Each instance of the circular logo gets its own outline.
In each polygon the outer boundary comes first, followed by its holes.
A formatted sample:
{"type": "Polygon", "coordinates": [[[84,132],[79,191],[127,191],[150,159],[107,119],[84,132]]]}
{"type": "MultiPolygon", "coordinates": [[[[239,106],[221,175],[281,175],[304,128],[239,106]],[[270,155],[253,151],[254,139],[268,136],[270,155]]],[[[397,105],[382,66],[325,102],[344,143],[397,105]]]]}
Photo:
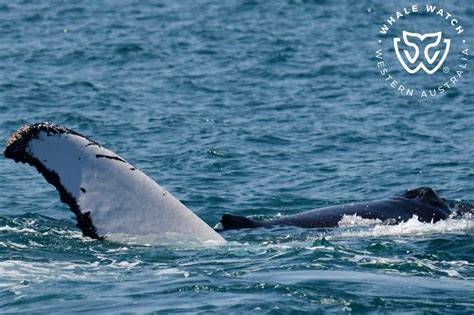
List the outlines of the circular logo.
{"type": "Polygon", "coordinates": [[[470,53],[465,36],[465,30],[460,20],[453,13],[435,5],[419,5],[415,4],[392,13],[379,27],[377,46],[375,53],[376,64],[382,78],[386,81],[389,88],[402,95],[426,99],[444,94],[450,90],[455,89],[467,71],[470,53]]]}

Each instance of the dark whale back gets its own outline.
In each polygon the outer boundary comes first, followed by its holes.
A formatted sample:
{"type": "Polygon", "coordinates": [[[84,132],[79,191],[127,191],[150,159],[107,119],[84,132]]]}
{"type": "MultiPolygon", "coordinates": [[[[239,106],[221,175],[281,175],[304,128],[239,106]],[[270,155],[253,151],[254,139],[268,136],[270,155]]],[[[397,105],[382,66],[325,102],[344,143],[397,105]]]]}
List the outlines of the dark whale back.
{"type": "Polygon", "coordinates": [[[336,227],[344,215],[356,215],[366,219],[376,219],[390,223],[397,223],[408,220],[416,215],[421,222],[435,222],[447,218],[451,212],[448,205],[429,187],[421,187],[406,192],[403,196],[386,199],[325,207],[277,219],[260,221],[256,221],[244,217],[226,214],[221,218],[221,224],[223,229],[239,229],[246,228],[267,227],[281,225],[287,225],[305,228],[336,227]]]}

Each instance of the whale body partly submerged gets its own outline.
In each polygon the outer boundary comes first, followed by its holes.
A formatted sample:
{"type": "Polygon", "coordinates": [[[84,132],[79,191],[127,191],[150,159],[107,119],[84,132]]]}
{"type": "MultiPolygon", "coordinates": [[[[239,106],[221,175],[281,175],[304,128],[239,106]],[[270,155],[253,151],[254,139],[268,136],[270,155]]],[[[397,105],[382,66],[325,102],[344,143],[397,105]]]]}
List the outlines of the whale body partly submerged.
{"type": "Polygon", "coordinates": [[[244,217],[227,214],[223,215],[220,222],[223,230],[235,229],[278,226],[285,225],[306,228],[313,228],[336,227],[345,215],[356,215],[364,219],[380,220],[386,223],[391,224],[399,223],[411,219],[415,214],[420,222],[433,223],[447,218],[453,213],[447,203],[443,200],[429,187],[421,187],[409,191],[399,197],[363,202],[331,206],[317,209],[281,218],[271,220],[257,221],[244,217]]]}
{"type": "MultiPolygon", "coordinates": [[[[61,200],[68,205],[77,218],[77,225],[82,231],[84,235],[93,238],[106,238],[114,235],[161,236],[160,240],[207,242],[222,244],[226,242],[222,236],[209,226],[165,189],[119,156],[101,146],[96,142],[72,130],[46,123],[22,126],[8,138],[4,154],[8,158],[34,166],[44,178],[58,190],[61,200]]],[[[307,228],[336,227],[344,215],[355,215],[367,219],[377,219],[389,224],[408,220],[416,215],[421,222],[434,222],[448,218],[456,210],[467,212],[473,207],[461,205],[456,209],[450,206],[429,187],[422,187],[406,192],[403,196],[373,201],[326,207],[294,215],[272,220],[257,221],[244,217],[226,214],[220,219],[221,226],[223,230],[287,225],[307,228]]]]}

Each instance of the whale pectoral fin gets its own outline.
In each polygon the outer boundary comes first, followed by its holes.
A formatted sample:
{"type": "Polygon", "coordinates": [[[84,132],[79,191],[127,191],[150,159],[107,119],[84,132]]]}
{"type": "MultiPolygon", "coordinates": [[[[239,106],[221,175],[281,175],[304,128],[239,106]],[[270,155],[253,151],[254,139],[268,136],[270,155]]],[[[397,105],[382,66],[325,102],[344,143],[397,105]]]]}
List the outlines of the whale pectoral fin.
{"type": "Polygon", "coordinates": [[[164,188],[116,154],[104,148],[92,140],[66,128],[45,123],[25,126],[14,132],[8,140],[4,153],[5,157],[34,166],[58,191],[60,195],[60,200],[68,205],[77,218],[77,225],[82,231],[84,235],[93,238],[110,238],[128,235],[133,238],[154,236],[158,244],[170,242],[198,242],[207,243],[211,241],[217,244],[225,243],[224,239],[188,208],[164,188]]]}
{"type": "Polygon", "coordinates": [[[263,226],[263,225],[259,223],[245,217],[227,214],[224,214],[221,219],[220,222],[221,223],[224,230],[235,229],[254,228],[263,226]]]}

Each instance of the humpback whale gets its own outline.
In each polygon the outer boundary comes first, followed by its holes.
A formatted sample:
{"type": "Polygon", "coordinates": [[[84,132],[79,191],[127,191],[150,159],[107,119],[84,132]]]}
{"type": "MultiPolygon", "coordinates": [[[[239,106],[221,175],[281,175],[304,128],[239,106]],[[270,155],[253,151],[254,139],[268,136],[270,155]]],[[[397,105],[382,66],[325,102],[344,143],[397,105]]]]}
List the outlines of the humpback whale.
{"type": "Polygon", "coordinates": [[[450,205],[438,196],[434,190],[429,187],[420,187],[406,192],[402,196],[391,198],[372,201],[338,205],[325,207],[277,219],[258,221],[245,217],[228,214],[224,214],[220,221],[221,228],[224,230],[279,226],[293,226],[305,228],[319,228],[336,227],[345,215],[356,215],[362,218],[367,219],[380,220],[388,224],[394,224],[409,220],[412,216],[417,216],[419,221],[428,223],[432,223],[446,219],[452,214],[456,213],[460,214],[471,211],[472,206],[465,204],[452,204],[450,205]]]}
{"type": "Polygon", "coordinates": [[[161,240],[204,242],[210,241],[219,244],[226,242],[221,236],[165,189],[118,155],[106,149],[94,141],[76,132],[66,128],[46,123],[23,126],[12,134],[8,140],[4,153],[5,157],[34,166],[44,177],[48,183],[52,184],[58,191],[62,202],[66,203],[77,218],[77,227],[82,230],[83,235],[93,238],[106,238],[116,235],[160,236],[161,240]]]}
{"type": "MultiPolygon", "coordinates": [[[[165,189],[118,155],[106,149],[94,141],[70,129],[46,123],[39,123],[21,127],[9,137],[4,153],[5,157],[34,166],[45,179],[57,189],[61,201],[67,204],[77,219],[77,227],[82,230],[83,235],[97,239],[113,239],[113,235],[160,236],[161,243],[181,241],[225,243],[225,239],[165,189]]],[[[445,219],[455,212],[461,214],[472,211],[473,205],[461,203],[449,205],[429,187],[421,187],[408,191],[400,197],[326,207],[272,220],[257,221],[244,217],[228,214],[222,216],[220,223],[223,230],[277,226],[284,225],[306,228],[336,227],[344,215],[356,215],[366,219],[377,219],[389,224],[406,221],[416,215],[421,222],[434,222],[445,219]]]]}

